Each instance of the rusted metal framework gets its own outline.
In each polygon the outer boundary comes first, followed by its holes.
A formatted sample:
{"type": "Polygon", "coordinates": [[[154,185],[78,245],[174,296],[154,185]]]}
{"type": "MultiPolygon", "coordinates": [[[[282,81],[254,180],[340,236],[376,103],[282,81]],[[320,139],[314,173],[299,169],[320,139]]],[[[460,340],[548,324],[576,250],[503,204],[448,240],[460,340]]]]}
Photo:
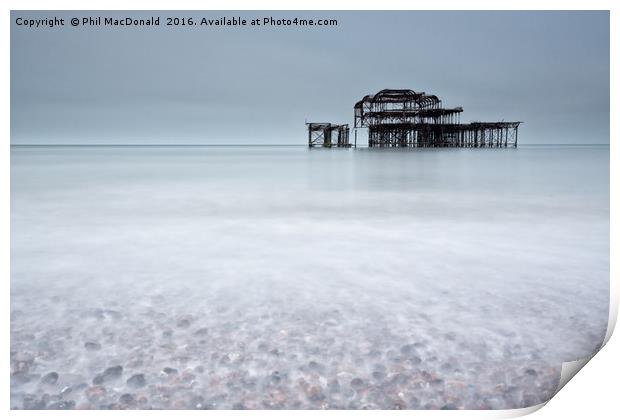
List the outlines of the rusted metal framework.
{"type": "Polygon", "coordinates": [[[351,147],[349,140],[349,128],[348,124],[344,124],[340,125],[328,123],[305,123],[308,127],[308,143],[309,147],[329,147],[327,148],[336,147],[351,147]],[[337,134],[336,135],[334,140],[333,133],[337,134]]]}
{"type": "Polygon", "coordinates": [[[399,90],[385,89],[373,95],[368,95],[354,105],[354,128],[368,128],[368,147],[491,147],[496,148],[517,147],[519,122],[481,122],[461,123],[460,118],[463,108],[444,108],[441,101],[437,96],[411,90],[399,90]]]}

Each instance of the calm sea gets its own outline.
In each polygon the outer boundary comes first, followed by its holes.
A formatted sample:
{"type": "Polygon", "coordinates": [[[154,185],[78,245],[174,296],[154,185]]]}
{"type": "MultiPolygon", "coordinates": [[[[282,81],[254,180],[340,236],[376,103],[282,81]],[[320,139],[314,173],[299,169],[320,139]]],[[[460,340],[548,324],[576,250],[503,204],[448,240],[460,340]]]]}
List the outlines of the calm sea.
{"type": "Polygon", "coordinates": [[[601,344],[607,327],[609,294],[609,146],[528,146],[504,150],[309,150],[303,147],[12,147],[11,152],[11,357],[33,358],[11,383],[12,406],[23,409],[26,394],[40,395],[83,383],[92,386],[93,378],[110,366],[123,366],[123,374],[99,402],[82,390],[64,398],[89,409],[117,403],[121,394],[131,392],[137,402],[153,408],[196,408],[192,404],[210,404],[215,408],[262,408],[275,387],[285,394],[281,407],[390,408],[399,401],[407,408],[513,408],[543,401],[553,392],[562,362],[587,356],[601,344]],[[193,385],[163,398],[154,385],[168,384],[165,366],[193,375],[193,385]],[[58,372],[58,382],[45,389],[37,378],[50,372],[58,372]],[[145,374],[146,384],[136,392],[126,381],[135,374],[145,374]]]}

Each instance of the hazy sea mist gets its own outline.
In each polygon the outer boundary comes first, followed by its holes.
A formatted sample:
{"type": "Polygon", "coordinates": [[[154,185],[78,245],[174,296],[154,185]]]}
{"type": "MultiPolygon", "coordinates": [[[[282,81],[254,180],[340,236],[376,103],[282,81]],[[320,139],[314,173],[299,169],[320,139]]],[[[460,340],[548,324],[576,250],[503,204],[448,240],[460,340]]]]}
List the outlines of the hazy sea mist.
{"type": "Polygon", "coordinates": [[[11,407],[20,408],[514,408],[536,404],[549,398],[556,388],[562,362],[584,357],[599,348],[607,327],[609,296],[609,146],[538,147],[501,150],[311,150],[301,147],[13,147],[11,151],[11,407]]]}

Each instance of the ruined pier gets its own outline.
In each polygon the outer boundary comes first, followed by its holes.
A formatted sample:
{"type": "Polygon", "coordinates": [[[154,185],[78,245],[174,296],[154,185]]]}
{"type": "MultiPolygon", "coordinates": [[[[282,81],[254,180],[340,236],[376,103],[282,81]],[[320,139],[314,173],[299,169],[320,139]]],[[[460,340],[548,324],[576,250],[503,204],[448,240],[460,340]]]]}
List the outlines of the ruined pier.
{"type": "MultiPolygon", "coordinates": [[[[354,105],[355,147],[357,143],[357,129],[368,129],[368,147],[449,147],[472,148],[500,148],[517,147],[520,121],[475,122],[461,123],[462,107],[446,108],[437,96],[406,89],[385,89],[373,95],[367,95],[354,105]]],[[[335,125],[328,123],[308,123],[309,146],[338,147],[350,147],[348,139],[349,130],[348,125],[335,125]],[[338,133],[337,142],[332,142],[332,130],[338,133]]]]}
{"type": "Polygon", "coordinates": [[[385,89],[373,95],[368,95],[354,105],[354,128],[368,128],[368,147],[516,147],[518,140],[518,129],[520,122],[479,122],[461,123],[460,116],[463,111],[463,107],[447,108],[443,107],[442,102],[437,96],[411,90],[397,90],[385,89]]]}

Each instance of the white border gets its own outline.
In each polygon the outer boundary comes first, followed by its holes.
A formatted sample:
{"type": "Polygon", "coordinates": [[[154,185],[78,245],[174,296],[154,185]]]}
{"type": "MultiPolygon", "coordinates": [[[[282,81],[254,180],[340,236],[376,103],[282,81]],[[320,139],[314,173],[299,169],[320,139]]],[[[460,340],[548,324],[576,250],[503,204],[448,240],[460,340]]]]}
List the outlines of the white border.
{"type": "MultiPolygon", "coordinates": [[[[618,72],[618,32],[619,12],[618,1],[604,0],[577,1],[573,0],[558,1],[540,0],[503,1],[475,0],[466,1],[450,0],[419,1],[385,0],[378,2],[359,0],[354,3],[335,0],[296,1],[266,0],[261,2],[243,1],[217,1],[177,0],[173,2],[125,0],[91,1],[87,3],[75,0],[39,1],[10,1],[4,1],[3,29],[0,36],[4,56],[7,60],[2,68],[3,83],[1,88],[3,99],[1,120],[5,139],[0,151],[0,193],[3,199],[0,208],[1,223],[0,262],[4,328],[0,350],[2,357],[2,383],[0,390],[4,410],[9,411],[9,320],[10,206],[9,200],[10,184],[10,69],[8,64],[10,55],[10,10],[69,10],[73,9],[112,10],[362,10],[611,10],[610,70],[611,78],[611,116],[610,139],[617,139],[618,125],[613,116],[617,115],[618,105],[617,84],[613,76],[618,72]]],[[[620,371],[618,362],[619,348],[618,339],[614,340],[601,351],[605,356],[605,363],[599,363],[596,359],[583,369],[589,374],[578,380],[574,387],[570,384],[549,403],[549,407],[536,413],[535,417],[556,418],[581,418],[593,411],[599,414],[594,418],[615,418],[620,412],[615,403],[616,391],[614,374],[620,371]],[[571,394],[572,389],[579,389],[582,394],[571,394]],[[606,395],[607,399],[603,401],[601,397],[606,395]]],[[[527,414],[535,409],[486,412],[475,411],[443,412],[329,411],[325,412],[307,411],[220,411],[207,414],[220,418],[288,418],[292,416],[303,418],[318,416],[329,418],[365,417],[373,418],[413,416],[420,417],[499,418],[527,414]]],[[[65,418],[75,416],[100,417],[135,417],[164,418],[170,416],[168,411],[142,412],[98,411],[80,412],[42,412],[10,411],[9,416],[24,418],[65,418]]],[[[611,303],[610,320],[606,341],[610,337],[617,318],[618,308],[618,230],[617,217],[612,216],[610,244],[611,303]]],[[[619,215],[618,196],[618,175],[619,153],[617,145],[610,141],[610,162],[611,188],[610,195],[611,215],[619,215]]],[[[172,415],[180,417],[204,416],[200,411],[175,411],[172,415]]]]}

